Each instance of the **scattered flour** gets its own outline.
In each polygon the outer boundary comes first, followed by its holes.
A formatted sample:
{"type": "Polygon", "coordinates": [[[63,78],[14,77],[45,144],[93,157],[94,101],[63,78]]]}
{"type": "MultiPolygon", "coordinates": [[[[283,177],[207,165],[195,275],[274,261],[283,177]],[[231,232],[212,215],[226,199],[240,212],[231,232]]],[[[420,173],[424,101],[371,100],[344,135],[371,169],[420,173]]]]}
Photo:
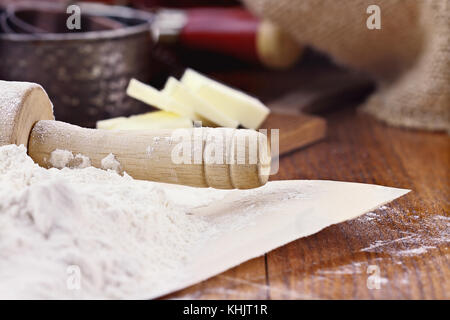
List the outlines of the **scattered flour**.
{"type": "Polygon", "coordinates": [[[146,153],[148,157],[151,157],[152,154],[154,149],[152,146],[148,146],[146,149],[146,153]]]}
{"type": "Polygon", "coordinates": [[[390,259],[398,259],[399,261],[404,258],[424,255],[439,250],[439,247],[447,247],[450,243],[450,225],[446,223],[449,218],[443,215],[437,214],[428,216],[408,215],[386,206],[382,206],[375,212],[370,212],[357,219],[360,229],[366,229],[368,234],[375,231],[380,224],[387,220],[387,215],[397,218],[405,215],[397,224],[385,225],[384,228],[394,228],[392,234],[398,234],[395,238],[381,240],[376,239],[360,250],[362,252],[370,252],[384,254],[388,254],[390,259]]]}
{"type": "Polygon", "coordinates": [[[82,169],[92,166],[89,158],[81,154],[78,154],[74,156],[72,152],[66,150],[56,149],[50,155],[49,161],[52,167],[60,169],[67,167],[72,168],[82,169]]]}
{"type": "Polygon", "coordinates": [[[115,171],[119,173],[122,171],[120,162],[118,161],[112,153],[110,153],[110,154],[101,160],[101,165],[102,169],[107,170],[111,170],[115,171]]]}
{"type": "Polygon", "coordinates": [[[73,163],[74,161],[74,165],[73,168],[83,169],[91,166],[91,162],[89,158],[81,154],[77,154],[74,158],[73,163]]]}
{"type": "Polygon", "coordinates": [[[74,158],[72,152],[66,150],[56,149],[51,153],[50,158],[49,160],[51,165],[56,168],[61,169],[68,166],[70,161],[71,162],[74,158]]]}

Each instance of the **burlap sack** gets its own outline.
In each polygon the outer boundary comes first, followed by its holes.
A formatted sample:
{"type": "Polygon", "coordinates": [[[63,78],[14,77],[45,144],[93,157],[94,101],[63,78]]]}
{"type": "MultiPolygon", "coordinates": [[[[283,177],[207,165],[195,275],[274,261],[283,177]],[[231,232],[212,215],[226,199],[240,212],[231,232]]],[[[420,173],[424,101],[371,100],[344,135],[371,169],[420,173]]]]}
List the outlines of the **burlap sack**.
{"type": "Polygon", "coordinates": [[[449,112],[450,108],[450,0],[261,0],[244,0],[247,6],[256,14],[272,21],[288,32],[301,43],[309,45],[332,56],[338,63],[370,73],[379,82],[379,90],[362,106],[363,110],[392,125],[433,130],[450,130],[449,112]],[[381,29],[367,29],[366,21],[370,15],[366,11],[369,5],[378,5],[381,13],[381,29]]]}

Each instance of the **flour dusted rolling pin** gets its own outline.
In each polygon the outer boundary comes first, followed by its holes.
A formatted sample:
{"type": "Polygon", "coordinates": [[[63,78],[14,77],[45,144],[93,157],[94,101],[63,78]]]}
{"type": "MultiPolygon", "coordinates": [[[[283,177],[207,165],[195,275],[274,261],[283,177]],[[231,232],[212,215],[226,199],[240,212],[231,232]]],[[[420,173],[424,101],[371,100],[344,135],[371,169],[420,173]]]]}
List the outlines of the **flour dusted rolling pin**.
{"type": "Polygon", "coordinates": [[[28,147],[28,153],[35,162],[44,167],[52,167],[50,159],[52,152],[58,149],[71,151],[73,155],[80,154],[89,158],[94,167],[102,168],[102,161],[111,153],[120,164],[120,168],[134,178],[138,179],[180,184],[198,187],[210,187],[224,189],[245,189],[259,187],[267,182],[270,169],[270,158],[267,151],[267,138],[261,133],[251,130],[241,130],[221,128],[184,129],[192,145],[192,161],[179,162],[173,160],[172,150],[179,142],[173,139],[173,130],[112,131],[83,128],[54,120],[52,104],[42,87],[34,83],[0,81],[0,145],[13,144],[22,144],[28,147]],[[197,150],[209,150],[218,137],[222,137],[227,133],[232,137],[229,144],[224,143],[223,152],[207,153],[215,157],[206,157],[207,152],[197,150]],[[256,149],[250,149],[256,145],[248,141],[258,141],[256,149]],[[249,161],[252,154],[254,161],[249,161]],[[225,161],[229,156],[232,161],[225,161]]]}

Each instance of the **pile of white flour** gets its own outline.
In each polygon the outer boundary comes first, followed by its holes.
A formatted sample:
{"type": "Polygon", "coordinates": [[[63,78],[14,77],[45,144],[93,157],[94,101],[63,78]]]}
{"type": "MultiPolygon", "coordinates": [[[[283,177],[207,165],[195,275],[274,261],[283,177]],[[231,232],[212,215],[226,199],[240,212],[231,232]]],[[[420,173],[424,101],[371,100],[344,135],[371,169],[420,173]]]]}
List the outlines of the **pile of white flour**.
{"type": "Polygon", "coordinates": [[[90,167],[79,169],[44,169],[35,164],[27,154],[24,146],[7,145],[0,148],[0,298],[131,298],[138,292],[148,292],[151,297],[153,292],[161,291],[167,280],[176,277],[177,271],[189,260],[190,254],[216,233],[215,226],[201,217],[189,215],[189,208],[207,205],[224,197],[228,191],[189,188],[134,180],[126,174],[122,176],[111,170],[106,171],[90,167]]]}

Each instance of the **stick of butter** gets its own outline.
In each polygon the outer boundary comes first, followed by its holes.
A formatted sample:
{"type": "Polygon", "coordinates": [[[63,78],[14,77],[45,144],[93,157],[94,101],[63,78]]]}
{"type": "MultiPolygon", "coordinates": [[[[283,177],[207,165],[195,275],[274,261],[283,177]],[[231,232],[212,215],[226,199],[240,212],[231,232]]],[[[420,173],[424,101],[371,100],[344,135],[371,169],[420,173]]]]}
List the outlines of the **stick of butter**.
{"type": "Polygon", "coordinates": [[[158,90],[135,79],[131,79],[126,91],[127,95],[164,111],[172,112],[180,115],[194,120],[198,120],[195,113],[191,107],[181,103],[177,101],[171,97],[165,94],[163,94],[158,90]]]}
{"type": "Polygon", "coordinates": [[[200,97],[196,96],[187,86],[172,77],[169,77],[162,92],[168,95],[181,104],[187,105],[191,106],[199,118],[204,118],[208,121],[220,126],[232,128],[237,128],[239,124],[238,121],[231,118],[224,113],[219,109],[210,104],[205,100],[200,97]]]}
{"type": "Polygon", "coordinates": [[[257,129],[269,114],[269,110],[261,101],[242,92],[224,85],[205,76],[191,69],[187,69],[181,79],[181,82],[189,88],[196,95],[207,101],[209,105],[213,106],[229,117],[238,121],[244,127],[252,129],[257,129]]]}
{"type": "Polygon", "coordinates": [[[122,117],[115,118],[99,121],[97,123],[97,129],[118,130],[135,130],[158,129],[165,129],[188,128],[192,128],[192,121],[188,118],[180,116],[174,113],[163,111],[155,111],[129,117],[130,118],[122,117]]]}

